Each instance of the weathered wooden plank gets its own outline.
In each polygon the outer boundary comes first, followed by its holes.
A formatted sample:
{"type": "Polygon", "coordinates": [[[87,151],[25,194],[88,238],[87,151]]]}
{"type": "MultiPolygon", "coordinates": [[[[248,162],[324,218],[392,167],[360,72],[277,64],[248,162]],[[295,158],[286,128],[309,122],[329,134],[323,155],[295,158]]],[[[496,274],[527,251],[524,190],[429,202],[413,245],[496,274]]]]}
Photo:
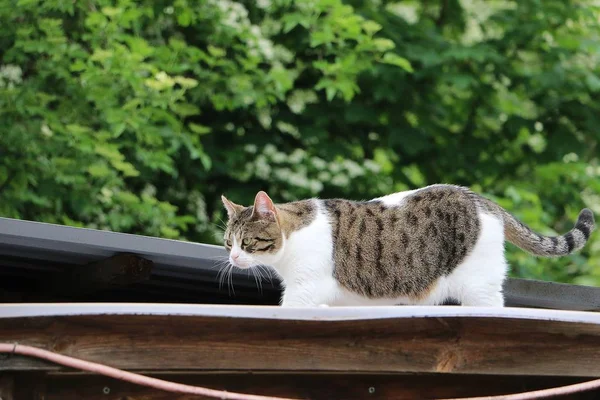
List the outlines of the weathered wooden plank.
{"type": "MultiPolygon", "coordinates": [[[[567,377],[524,377],[518,378],[507,376],[434,374],[430,375],[402,375],[390,374],[380,375],[358,374],[202,374],[161,374],[152,376],[191,385],[209,387],[215,389],[247,393],[302,399],[320,400],[341,399],[347,400],[370,399],[412,399],[457,397],[495,395],[541,389],[580,382],[583,378],[567,377]]],[[[197,396],[173,394],[98,376],[82,375],[54,375],[30,378],[25,374],[16,377],[16,390],[27,390],[32,380],[42,380],[44,388],[43,396],[45,400],[122,400],[148,400],[199,399],[197,396]]],[[[600,393],[596,391],[577,398],[596,399],[600,393]]]]}
{"type": "MultiPolygon", "coordinates": [[[[0,342],[14,342],[41,347],[67,355],[131,370],[174,370],[217,371],[246,370],[258,371],[377,372],[418,372],[527,375],[600,376],[600,324],[559,321],[490,317],[416,317],[361,320],[298,320],[204,316],[135,315],[82,315],[26,318],[0,318],[0,342]]],[[[10,356],[0,362],[0,370],[46,369],[47,367],[23,357],[10,356]]]]}

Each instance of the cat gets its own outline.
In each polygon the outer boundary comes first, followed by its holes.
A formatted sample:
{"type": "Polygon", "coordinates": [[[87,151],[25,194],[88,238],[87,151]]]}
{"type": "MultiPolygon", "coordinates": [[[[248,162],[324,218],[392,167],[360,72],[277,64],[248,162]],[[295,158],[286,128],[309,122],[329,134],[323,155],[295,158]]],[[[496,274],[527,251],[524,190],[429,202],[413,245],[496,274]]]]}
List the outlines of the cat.
{"type": "Polygon", "coordinates": [[[313,306],[414,305],[439,305],[449,299],[464,306],[504,307],[502,287],[509,267],[504,254],[505,239],[535,256],[552,257],[567,255],[583,247],[594,229],[594,216],[590,209],[582,209],[573,230],[561,236],[549,237],[537,234],[494,202],[460,186],[437,184],[414,190],[396,193],[362,202],[337,199],[326,200],[311,199],[275,205],[263,190],[256,195],[253,206],[243,207],[221,196],[228,215],[224,244],[229,253],[229,262],[237,268],[246,269],[260,265],[272,267],[281,279],[284,290],[280,305],[285,307],[313,306]]]}

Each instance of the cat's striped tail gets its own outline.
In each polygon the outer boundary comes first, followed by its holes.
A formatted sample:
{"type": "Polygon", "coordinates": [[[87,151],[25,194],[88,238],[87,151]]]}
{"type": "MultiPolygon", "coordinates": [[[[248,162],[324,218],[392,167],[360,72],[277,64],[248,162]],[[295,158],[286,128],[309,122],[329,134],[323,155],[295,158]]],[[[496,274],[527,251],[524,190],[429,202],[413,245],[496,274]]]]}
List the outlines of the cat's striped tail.
{"type": "Polygon", "coordinates": [[[486,210],[502,218],[504,225],[506,240],[526,251],[536,256],[549,257],[555,257],[567,255],[584,247],[595,227],[594,216],[592,211],[586,208],[581,211],[573,229],[563,235],[552,237],[540,235],[495,203],[487,199],[481,198],[480,202],[486,210]]]}

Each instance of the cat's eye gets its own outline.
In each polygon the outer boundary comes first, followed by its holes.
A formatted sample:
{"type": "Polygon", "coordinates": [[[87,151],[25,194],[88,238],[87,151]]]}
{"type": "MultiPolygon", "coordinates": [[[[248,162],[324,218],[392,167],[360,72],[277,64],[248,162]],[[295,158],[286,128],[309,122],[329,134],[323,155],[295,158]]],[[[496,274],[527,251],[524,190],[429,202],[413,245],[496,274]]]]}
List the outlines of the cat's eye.
{"type": "Polygon", "coordinates": [[[231,240],[227,239],[226,241],[226,245],[229,247],[233,246],[232,245],[232,244],[231,240]]]}
{"type": "Polygon", "coordinates": [[[246,246],[247,245],[250,243],[250,239],[246,238],[245,237],[242,241],[242,245],[246,246]]]}

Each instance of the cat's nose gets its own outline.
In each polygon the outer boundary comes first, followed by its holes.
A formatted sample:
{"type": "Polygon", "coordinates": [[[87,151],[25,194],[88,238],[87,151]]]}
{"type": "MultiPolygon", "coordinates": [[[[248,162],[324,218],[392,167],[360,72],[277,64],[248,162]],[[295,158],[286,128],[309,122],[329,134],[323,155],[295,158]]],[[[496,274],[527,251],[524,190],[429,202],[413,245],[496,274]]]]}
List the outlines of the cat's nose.
{"type": "Polygon", "coordinates": [[[232,253],[231,256],[234,261],[237,261],[238,257],[239,259],[240,253],[232,253]]]}

